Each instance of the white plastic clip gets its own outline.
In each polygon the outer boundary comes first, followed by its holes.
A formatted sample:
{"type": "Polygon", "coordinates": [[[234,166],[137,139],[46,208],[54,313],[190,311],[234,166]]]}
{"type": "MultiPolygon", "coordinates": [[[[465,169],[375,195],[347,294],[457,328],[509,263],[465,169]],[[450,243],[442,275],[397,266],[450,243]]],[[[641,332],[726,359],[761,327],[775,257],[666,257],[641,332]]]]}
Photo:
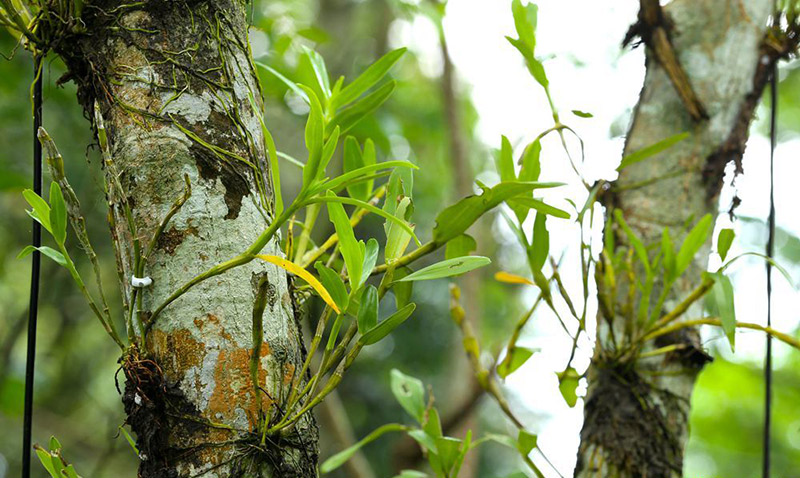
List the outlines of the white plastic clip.
{"type": "Polygon", "coordinates": [[[142,288],[147,287],[151,285],[153,281],[150,277],[139,278],[132,275],[131,282],[132,287],[137,288],[142,288]]]}

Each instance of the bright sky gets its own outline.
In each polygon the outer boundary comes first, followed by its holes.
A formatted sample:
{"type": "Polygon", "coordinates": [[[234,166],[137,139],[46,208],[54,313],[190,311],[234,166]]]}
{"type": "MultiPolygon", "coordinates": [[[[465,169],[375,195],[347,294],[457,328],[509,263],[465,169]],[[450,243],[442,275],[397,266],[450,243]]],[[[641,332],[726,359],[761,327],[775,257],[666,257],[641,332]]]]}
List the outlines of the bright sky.
{"type": "MultiPolygon", "coordinates": [[[[644,74],[643,49],[623,51],[620,46],[623,36],[636,17],[638,2],[613,0],[540,0],[537,56],[544,59],[555,103],[564,121],[575,128],[586,142],[587,180],[610,176],[619,161],[632,108],[637,101],[644,74]],[[574,109],[591,112],[595,118],[582,119],[568,113],[574,109]]],[[[553,125],[544,94],[527,72],[518,53],[505,41],[505,35],[515,36],[509,0],[450,0],[445,21],[446,36],[461,82],[469,90],[480,117],[477,136],[489,146],[498,148],[501,134],[508,136],[519,151],[540,132],[553,125]]],[[[543,349],[507,381],[518,406],[524,403],[531,428],[539,434],[539,444],[564,476],[572,476],[583,414],[581,401],[573,410],[567,407],[559,393],[554,372],[562,370],[567,361],[571,343],[554,319],[541,312],[534,321],[535,330],[523,339],[524,344],[543,349]]],[[[754,134],[744,159],[745,175],[737,179],[738,193],[743,202],[736,213],[764,219],[768,212],[768,169],[763,167],[770,151],[767,139],[754,134]]],[[[765,322],[764,261],[744,259],[734,270],[737,316],[742,321],[765,322]]],[[[795,202],[792,182],[800,172],[790,153],[800,145],[794,141],[781,144],[776,155],[776,196],[778,225],[800,235],[800,223],[789,207],[795,202]]],[[[435,27],[426,19],[418,19],[410,24],[402,22],[393,29],[394,44],[415,49],[431,76],[440,71],[435,27]]],[[[792,332],[800,322],[797,291],[776,273],[774,277],[773,322],[778,329],[792,332]]],[[[565,193],[571,197],[584,197],[555,140],[546,140],[543,145],[543,180],[571,181],[572,185],[565,193]]],[[[738,333],[736,357],[722,351],[731,360],[762,361],[764,338],[760,333],[738,333]]],[[[568,252],[575,254],[576,228],[566,226],[552,232],[551,244],[572,244],[568,252]]],[[[735,242],[730,255],[747,250],[763,250],[762,244],[735,242]]],[[[591,346],[586,342],[576,366],[580,372],[587,366],[591,346]]],[[[538,457],[534,457],[547,476],[558,476],[538,457]]],[[[790,352],[784,347],[775,347],[777,363],[790,352]]],[[[706,340],[721,336],[718,330],[704,330],[706,340]]],[[[723,194],[723,204],[729,203],[731,193],[729,188],[723,194]]],[[[580,293],[577,277],[573,275],[573,291],[580,293]]]]}

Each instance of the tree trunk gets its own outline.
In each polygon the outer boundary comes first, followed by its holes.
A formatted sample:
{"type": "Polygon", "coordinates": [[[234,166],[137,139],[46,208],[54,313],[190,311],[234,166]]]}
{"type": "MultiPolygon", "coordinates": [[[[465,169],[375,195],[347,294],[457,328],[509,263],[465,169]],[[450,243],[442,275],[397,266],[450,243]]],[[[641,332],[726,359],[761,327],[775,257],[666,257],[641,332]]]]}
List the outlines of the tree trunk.
{"type": "MultiPolygon", "coordinates": [[[[127,307],[140,311],[143,324],[171,293],[197,275],[243,252],[271,222],[273,200],[261,128],[250,99],[261,108],[261,94],[250,54],[245,2],[238,0],[151,0],[126,4],[106,0],[87,3],[82,17],[87,33],[76,40],[56,46],[79,86],[79,98],[88,112],[96,100],[105,121],[113,160],[126,198],[118,198],[109,187],[110,218],[127,307]],[[184,193],[184,175],[191,181],[191,195],[165,227],[142,271],[154,281],[138,292],[138,300],[132,302],[130,279],[136,270],[136,256],[144,252],[175,202],[184,193]],[[135,231],[133,235],[120,206],[124,199],[130,204],[135,231]]],[[[150,328],[141,350],[133,348],[122,364],[127,381],[123,400],[130,425],[136,433],[142,461],[139,477],[316,476],[317,434],[312,417],[300,421],[291,433],[261,439],[256,429],[265,416],[275,417],[305,356],[286,273],[276,267],[253,261],[200,283],[165,308],[150,328]],[[256,364],[260,393],[252,382],[250,365],[254,299],[260,286],[266,293],[266,307],[261,321],[265,335],[256,364]]],[[[264,253],[280,254],[276,241],[266,246],[264,253]]]]}
{"type": "MultiPolygon", "coordinates": [[[[674,135],[689,131],[690,137],[655,157],[623,169],[618,181],[602,196],[606,207],[620,208],[629,225],[645,244],[657,244],[666,225],[679,245],[685,235],[685,223],[693,224],[708,212],[716,217],[718,192],[721,187],[725,165],[734,160],[738,172],[750,122],[777,55],[764,47],[771,0],[674,0],[664,11],[672,22],[671,36],[680,61],[710,118],[694,123],[664,70],[648,48],[646,77],[625,148],[625,155],[674,135]]],[[[630,477],[669,478],[682,476],[684,446],[687,439],[691,392],[698,374],[708,359],[700,346],[696,329],[658,342],[655,347],[678,343],[688,346],[684,351],[637,360],[633,363],[610,363],[596,353],[588,372],[589,388],[585,404],[585,416],[575,475],[580,478],[597,477],[630,477]]],[[[705,270],[709,249],[706,245],[669,296],[664,307],[669,311],[699,283],[701,272],[705,270]]],[[[617,332],[625,329],[625,318],[618,315],[610,318],[599,316],[597,340],[601,347],[610,347],[609,321],[617,332]]],[[[686,315],[696,319],[702,311],[698,303],[686,315]]]]}

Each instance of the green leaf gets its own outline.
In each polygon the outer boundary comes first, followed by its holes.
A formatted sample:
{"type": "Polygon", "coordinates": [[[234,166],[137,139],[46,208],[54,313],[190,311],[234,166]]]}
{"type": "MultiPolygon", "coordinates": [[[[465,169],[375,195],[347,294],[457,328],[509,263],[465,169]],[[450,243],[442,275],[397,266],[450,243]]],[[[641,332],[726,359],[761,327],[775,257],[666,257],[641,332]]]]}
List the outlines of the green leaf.
{"type": "Polygon", "coordinates": [[[545,203],[542,201],[534,198],[526,197],[521,197],[508,200],[509,205],[516,209],[520,209],[524,208],[527,212],[528,209],[533,209],[548,215],[563,219],[568,219],[571,217],[568,212],[545,203]]]}
{"type": "MultiPolygon", "coordinates": [[[[345,140],[343,158],[343,167],[345,175],[353,171],[357,171],[365,166],[362,152],[357,140],[353,136],[348,136],[345,140]]],[[[372,189],[372,182],[368,183],[365,182],[351,185],[347,187],[348,195],[354,198],[366,201],[368,200],[372,189]]]]}
{"type": "MultiPolygon", "coordinates": [[[[628,225],[623,218],[621,210],[615,208],[614,212],[616,220],[626,234],[640,261],[648,274],[650,273],[651,267],[647,251],[643,243],[628,225]]],[[[683,272],[678,272],[677,275],[678,276],[683,272]]]]}
{"type": "Polygon", "coordinates": [[[289,79],[273,68],[263,63],[256,61],[255,64],[271,73],[283,83],[296,94],[304,100],[305,102],[310,104],[310,100],[306,92],[298,84],[293,81],[289,79]]]}
{"type": "Polygon", "coordinates": [[[527,456],[537,445],[537,435],[528,432],[523,429],[522,428],[519,432],[517,440],[518,444],[518,450],[522,455],[527,456]]]}
{"type": "Polygon", "coordinates": [[[334,154],[338,144],[339,134],[339,128],[337,125],[334,129],[323,148],[321,159],[315,179],[321,179],[325,174],[327,166],[334,154]]]}
{"type": "Polygon", "coordinates": [[[51,436],[50,440],[49,441],[49,448],[51,452],[56,452],[58,451],[63,447],[55,436],[51,436]]]}
{"type": "Polygon", "coordinates": [[[321,261],[315,262],[315,267],[320,277],[320,281],[328,292],[341,311],[347,310],[348,301],[349,297],[347,292],[346,287],[339,274],[332,269],[327,267],[321,262],[321,261]]]}
{"type": "Polygon", "coordinates": [[[135,441],[128,431],[123,427],[125,426],[119,426],[118,428],[125,438],[126,440],[137,456],[139,455],[139,451],[135,441]]]}
{"type": "Polygon", "coordinates": [[[403,197],[413,197],[413,171],[400,169],[393,170],[387,183],[387,189],[386,196],[383,207],[383,210],[390,214],[395,214],[396,209],[403,197]]]}
{"type": "Polygon", "coordinates": [[[34,251],[38,249],[31,245],[27,245],[20,251],[16,257],[18,259],[22,259],[26,257],[32,253],[34,251]]]}
{"type": "Polygon", "coordinates": [[[67,478],[81,478],[81,476],[77,474],[72,463],[65,468],[64,473],[65,473],[67,478]]]}
{"type": "Polygon", "coordinates": [[[519,180],[525,182],[534,181],[538,181],[541,169],[540,161],[541,145],[540,140],[536,139],[530,144],[526,148],[520,161],[521,165],[519,180]]]}
{"type": "Polygon", "coordinates": [[[675,275],[676,271],[676,262],[674,249],[669,230],[666,226],[662,232],[662,240],[661,244],[662,250],[662,262],[665,272],[665,281],[668,283],[672,283],[676,277],[675,275]]]}
{"type": "Polygon", "coordinates": [[[445,259],[454,259],[460,257],[469,255],[476,250],[477,244],[474,238],[467,234],[462,234],[447,242],[445,252],[445,259]]]}
{"type": "Polygon", "coordinates": [[[510,181],[512,182],[502,182],[491,188],[483,187],[482,194],[469,196],[446,208],[436,218],[436,225],[433,232],[433,241],[439,244],[443,244],[463,233],[482,215],[508,199],[530,192],[538,188],[549,188],[564,185],[562,183],[523,182],[510,181]]]}
{"type": "Polygon", "coordinates": [[[409,304],[413,290],[413,282],[403,282],[398,280],[413,272],[407,267],[401,267],[394,269],[393,276],[395,281],[392,285],[391,291],[394,293],[396,306],[398,310],[409,304]]]}
{"type": "Polygon", "coordinates": [[[451,470],[456,466],[458,457],[459,458],[462,441],[458,439],[446,436],[436,438],[437,454],[441,461],[441,466],[449,476],[451,470]]]}
{"type": "MultiPolygon", "coordinates": [[[[313,195],[325,190],[336,190],[345,184],[358,178],[383,169],[400,168],[418,169],[419,167],[410,162],[402,160],[395,160],[364,166],[358,169],[347,172],[328,181],[312,189],[309,194],[313,195]]],[[[351,186],[349,184],[347,187],[350,197],[361,200],[362,199],[353,195],[350,191],[351,186]]],[[[358,183],[358,185],[370,184],[373,181],[368,182],[358,183]]],[[[347,143],[345,143],[345,148],[347,147],[347,143]]]]}
{"type": "Polygon", "coordinates": [[[667,138],[649,146],[643,148],[624,157],[616,170],[619,171],[626,167],[652,157],[668,149],[689,137],[689,132],[685,132],[667,138]]]}
{"type": "Polygon", "coordinates": [[[685,238],[680,248],[676,257],[676,277],[680,277],[688,268],[692,262],[693,258],[706,242],[713,228],[713,217],[709,214],[707,214],[699,220],[685,238]]]}
{"type": "Polygon", "coordinates": [[[52,234],[56,242],[60,245],[64,245],[66,240],[67,218],[66,206],[62,192],[59,186],[56,182],[51,182],[49,200],[51,209],[49,217],[52,229],[52,234]]]}
{"type": "Polygon", "coordinates": [[[307,187],[313,183],[313,180],[319,176],[319,166],[322,159],[322,155],[324,132],[324,124],[322,107],[315,93],[309,88],[305,86],[301,86],[306,92],[309,99],[310,109],[305,131],[305,144],[309,154],[309,158],[303,170],[303,185],[307,187]]]}
{"type": "Polygon", "coordinates": [[[321,465],[320,470],[323,473],[329,473],[339,467],[352,457],[356,452],[364,446],[374,441],[383,435],[390,432],[405,431],[409,428],[400,424],[387,424],[378,428],[362,439],[350,447],[336,454],[329,458],[321,465]]]}
{"type": "Polygon", "coordinates": [[[472,430],[467,430],[464,439],[457,456],[453,467],[451,473],[452,476],[458,476],[461,468],[464,462],[466,455],[471,448],[472,442],[472,430]]]}
{"type": "Polygon", "coordinates": [[[722,273],[717,272],[708,274],[713,278],[715,282],[710,295],[710,299],[719,316],[722,327],[730,344],[732,351],[735,351],[735,345],[736,319],[734,297],[734,290],[730,279],[722,273]]]}
{"type": "MultiPolygon", "coordinates": [[[[269,172],[272,180],[272,186],[275,203],[274,207],[276,216],[279,216],[283,210],[283,203],[280,178],[280,169],[278,159],[278,154],[274,139],[267,127],[264,121],[263,116],[251,92],[248,98],[250,102],[251,108],[254,113],[257,117],[262,127],[262,131],[265,141],[270,168],[269,172]]],[[[302,162],[300,167],[303,167],[302,162]]]]}
{"type": "MultiPolygon", "coordinates": [[[[351,288],[355,290],[360,286],[359,282],[362,276],[362,272],[363,258],[360,247],[356,239],[349,219],[341,203],[331,201],[327,203],[328,213],[331,221],[334,225],[336,231],[339,238],[340,249],[346,265],[351,288]]],[[[329,193],[328,200],[331,197],[329,193]]]]}
{"type": "Polygon", "coordinates": [[[17,255],[17,259],[21,259],[27,256],[35,250],[37,250],[54,261],[60,265],[64,267],[68,267],[68,262],[64,255],[60,252],[51,248],[46,246],[42,246],[38,248],[28,245],[17,255]]]}
{"type": "Polygon", "coordinates": [[[353,81],[342,89],[341,92],[332,99],[332,106],[334,110],[355,100],[372,87],[386,75],[391,68],[403,55],[406,51],[406,48],[400,48],[386,54],[375,62],[353,81]]]}
{"type": "Polygon", "coordinates": [[[35,449],[35,451],[41,463],[50,475],[54,478],[62,478],[54,463],[54,457],[49,453],[43,449],[37,446],[35,449]]]}
{"type": "Polygon", "coordinates": [[[549,233],[546,227],[546,220],[547,216],[537,212],[534,223],[533,236],[531,247],[531,268],[536,271],[540,271],[546,262],[549,252],[549,233]]]}
{"type": "Polygon", "coordinates": [[[512,3],[512,12],[516,31],[519,37],[519,39],[532,54],[535,50],[536,43],[535,32],[537,24],[538,8],[536,4],[527,4],[523,6],[520,0],[514,0],[512,3]]]}
{"type": "MultiPolygon", "coordinates": [[[[346,314],[342,313],[337,315],[332,325],[330,333],[328,337],[328,341],[326,347],[326,352],[330,353],[334,348],[339,337],[342,322],[343,322],[345,315],[346,314]]],[[[350,304],[351,306],[355,303],[352,300],[350,304]]]]}
{"type": "Polygon", "coordinates": [[[359,207],[393,222],[411,234],[416,243],[419,245],[420,243],[418,239],[414,234],[413,228],[408,225],[407,222],[388,213],[368,203],[356,199],[344,197],[339,197],[331,193],[327,194],[329,195],[311,198],[305,202],[305,204],[324,203],[337,203],[353,205],[359,207]]]}
{"type": "MultiPolygon", "coordinates": [[[[374,143],[371,138],[367,138],[364,143],[363,152],[362,156],[365,167],[371,167],[377,163],[377,157],[374,143]]],[[[394,161],[388,161],[381,164],[388,166],[391,164],[391,167],[407,167],[413,169],[419,169],[416,165],[410,163],[410,161],[405,161],[409,165],[402,165],[398,164],[394,161]]],[[[414,173],[408,172],[409,175],[414,173]]]]}
{"type": "Polygon", "coordinates": [[[369,278],[376,263],[379,250],[379,245],[376,239],[371,238],[366,242],[362,271],[362,276],[360,282],[361,285],[369,278]]]}
{"type": "MultiPolygon", "coordinates": [[[[521,167],[519,174],[519,181],[537,181],[540,174],[540,159],[541,145],[538,138],[531,143],[525,149],[519,163],[521,167]]],[[[530,207],[526,207],[509,200],[508,204],[514,212],[520,224],[524,223],[528,215],[530,207]]],[[[516,199],[525,199],[532,198],[532,193],[527,193],[516,199]]]]}
{"type": "Polygon", "coordinates": [[[513,150],[510,142],[506,136],[501,136],[501,148],[498,154],[497,161],[497,166],[498,172],[502,181],[514,181],[517,179],[513,162],[513,150]]]}
{"type": "Polygon", "coordinates": [[[328,73],[323,59],[319,53],[303,45],[304,54],[303,57],[308,61],[314,73],[317,85],[327,101],[331,96],[331,91],[328,73]]]}
{"type": "Polygon", "coordinates": [[[360,340],[365,345],[371,345],[381,340],[398,327],[411,316],[416,307],[415,303],[409,303],[386,319],[381,322],[362,336],[360,340]]]}
{"type": "Polygon", "coordinates": [[[464,256],[459,258],[448,259],[426,267],[400,279],[401,282],[412,281],[430,280],[449,277],[462,274],[487,265],[492,262],[489,258],[481,256],[464,256]]]}
{"type": "Polygon", "coordinates": [[[22,194],[25,199],[33,209],[29,214],[29,215],[43,226],[47,231],[52,233],[52,229],[50,221],[50,207],[40,196],[30,189],[25,189],[22,194]]]}
{"type": "Polygon", "coordinates": [[[425,395],[423,383],[418,379],[405,374],[394,368],[391,372],[391,390],[396,399],[405,410],[420,423],[423,421],[426,408],[425,403],[425,395]]]}
{"type": "Polygon", "coordinates": [[[549,85],[549,81],[546,75],[543,65],[541,61],[531,56],[526,59],[527,66],[529,71],[536,81],[546,90],[548,89],[549,85]]]}
{"type": "Polygon", "coordinates": [[[511,352],[507,354],[497,368],[497,372],[500,377],[505,378],[521,367],[538,349],[534,349],[514,346],[511,350],[511,352]]]}
{"type": "Polygon", "coordinates": [[[415,429],[408,432],[408,435],[413,439],[421,446],[428,451],[429,455],[436,453],[436,444],[433,438],[429,435],[423,430],[419,429],[415,429]]]}
{"type": "Polygon", "coordinates": [[[389,98],[398,83],[392,80],[361,99],[350,106],[337,112],[330,124],[329,127],[340,126],[342,134],[346,133],[360,121],[375,110],[389,98]]]}
{"type": "Polygon", "coordinates": [[[559,381],[559,389],[562,395],[569,407],[574,407],[577,402],[577,395],[576,391],[579,384],[580,376],[574,368],[571,367],[563,372],[557,374],[559,381]]]}
{"type": "Polygon", "coordinates": [[[720,256],[722,261],[724,262],[727,256],[728,251],[729,251],[735,236],[733,229],[726,228],[721,230],[718,236],[717,243],[717,251],[720,256]]]}
{"type": "Polygon", "coordinates": [[[392,478],[428,478],[428,475],[422,472],[415,470],[402,470],[400,474],[392,478]]]}
{"type": "Polygon", "coordinates": [[[358,330],[362,335],[374,328],[376,326],[378,317],[378,293],[375,287],[370,285],[363,290],[361,297],[357,319],[358,330]]]}
{"type": "Polygon", "coordinates": [[[593,114],[579,110],[572,110],[572,113],[576,116],[580,117],[581,118],[592,118],[593,114]]]}
{"type": "MultiPolygon", "coordinates": [[[[387,221],[385,228],[387,238],[385,248],[385,260],[387,264],[393,262],[403,255],[411,239],[412,235],[402,228],[392,222],[387,221]]],[[[395,217],[405,222],[408,210],[413,208],[411,198],[407,197],[403,197],[395,212],[395,217]]],[[[413,226],[409,226],[413,231],[413,226]]]]}
{"type": "Polygon", "coordinates": [[[427,412],[425,423],[423,425],[423,429],[430,437],[435,439],[443,437],[440,417],[438,411],[434,408],[429,408],[427,412]]]}
{"type": "Polygon", "coordinates": [[[518,450],[518,442],[513,438],[507,435],[498,434],[492,433],[484,435],[482,441],[493,441],[514,450],[518,450]]]}

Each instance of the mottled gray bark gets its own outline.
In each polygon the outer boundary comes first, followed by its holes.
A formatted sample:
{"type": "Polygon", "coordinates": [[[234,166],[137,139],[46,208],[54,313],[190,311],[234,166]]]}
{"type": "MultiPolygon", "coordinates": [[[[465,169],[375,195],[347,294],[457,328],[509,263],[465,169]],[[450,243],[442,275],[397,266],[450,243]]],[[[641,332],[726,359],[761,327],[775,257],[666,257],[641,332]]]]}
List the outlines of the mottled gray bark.
{"type": "MultiPolygon", "coordinates": [[[[717,214],[717,194],[721,186],[725,164],[740,161],[747,135],[747,129],[766,82],[768,69],[777,56],[762,48],[772,1],[766,0],[674,0],[665,10],[674,25],[672,32],[673,43],[693,88],[709,115],[708,121],[693,122],[661,65],[648,53],[646,78],[625,147],[625,155],[681,132],[690,132],[689,138],[659,155],[624,169],[619,179],[604,196],[605,206],[620,208],[631,227],[647,244],[659,243],[663,227],[669,227],[678,246],[684,238],[687,220],[691,225],[706,213],[717,214]]],[[[630,477],[669,478],[682,476],[683,452],[687,438],[690,400],[695,380],[707,358],[699,345],[697,330],[662,338],[655,346],[677,343],[687,346],[683,351],[630,362],[609,362],[597,352],[588,371],[589,389],[585,404],[585,417],[576,471],[576,477],[630,477]]],[[[667,299],[665,309],[669,310],[693,288],[699,284],[701,272],[705,270],[709,249],[706,245],[667,299]]],[[[611,348],[607,317],[600,316],[597,339],[603,347],[611,348]]],[[[611,318],[618,335],[625,328],[624,317],[617,315],[611,318]]],[[[700,307],[697,303],[686,315],[692,318],[700,317],[700,307]]]]}
{"type": "MultiPolygon", "coordinates": [[[[140,292],[141,303],[125,303],[139,310],[145,324],[155,309],[181,285],[206,270],[243,252],[272,221],[272,196],[261,128],[250,98],[260,107],[261,97],[249,50],[245,2],[238,0],[150,1],[125,3],[106,1],[87,2],[82,18],[88,33],[56,47],[66,61],[87,112],[96,100],[105,121],[114,162],[135,223],[136,235],[132,235],[121,209],[122,198],[109,194],[113,233],[123,280],[123,296],[130,297],[130,279],[136,270],[135,238],[144,250],[174,202],[183,193],[185,175],[192,182],[191,195],[167,225],[142,270],[154,283],[140,292]]],[[[270,414],[275,417],[304,354],[285,272],[273,266],[253,261],[198,284],[163,310],[154,322],[141,349],[133,349],[123,362],[127,383],[123,400],[142,455],[140,477],[316,476],[316,428],[311,418],[301,420],[293,432],[267,438],[265,445],[256,431],[260,421],[270,414]],[[253,305],[258,282],[266,276],[267,305],[262,319],[264,334],[257,374],[262,391],[259,407],[250,373],[253,305]]],[[[276,241],[262,252],[279,255],[276,241]]]]}

